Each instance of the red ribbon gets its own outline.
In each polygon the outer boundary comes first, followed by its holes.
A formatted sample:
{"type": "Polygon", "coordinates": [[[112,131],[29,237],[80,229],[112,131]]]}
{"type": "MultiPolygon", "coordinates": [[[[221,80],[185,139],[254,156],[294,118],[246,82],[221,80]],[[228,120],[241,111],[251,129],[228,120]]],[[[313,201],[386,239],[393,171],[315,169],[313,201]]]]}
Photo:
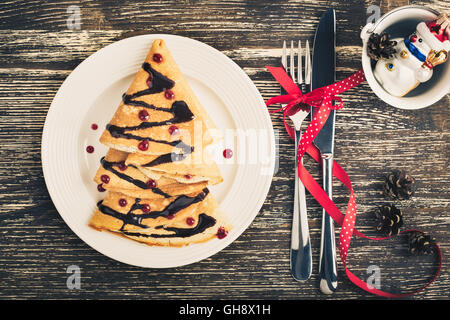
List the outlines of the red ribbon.
{"type": "MultiPolygon", "coordinates": [[[[310,108],[306,105],[317,107],[323,112],[323,114],[320,119],[324,120],[319,122],[320,126],[317,131],[319,131],[327,119],[331,109],[340,109],[344,107],[344,105],[341,99],[334,95],[345,91],[343,84],[330,85],[326,87],[318,88],[304,95],[299,88],[285,72],[284,68],[267,66],[267,68],[288,94],[274,97],[269,99],[266,103],[267,106],[278,103],[286,104],[282,108],[273,111],[269,111],[269,113],[274,113],[283,110],[283,121],[286,129],[289,135],[293,140],[294,136],[294,129],[287,124],[285,117],[296,113],[299,108],[310,108]],[[337,101],[340,103],[336,106],[332,105],[332,101],[337,101]]],[[[361,69],[362,79],[364,77],[361,69]]]]}
{"type": "MultiPolygon", "coordinates": [[[[266,67],[269,71],[285,90],[287,94],[271,98],[266,102],[267,106],[277,103],[287,104],[276,111],[268,111],[272,113],[283,110],[283,122],[290,137],[294,139],[294,130],[286,122],[285,116],[294,114],[300,108],[308,108],[307,105],[316,107],[318,110],[300,139],[298,151],[298,160],[297,164],[299,177],[309,192],[327,212],[333,220],[341,226],[338,245],[340,256],[347,276],[351,282],[366,291],[384,297],[396,298],[408,296],[418,293],[427,287],[436,279],[440,272],[442,263],[442,256],[439,246],[435,243],[436,250],[439,258],[439,267],[433,278],[423,287],[413,292],[402,294],[394,294],[376,289],[354,275],[347,267],[347,257],[353,235],[373,240],[384,240],[391,237],[382,237],[374,238],[366,236],[355,228],[357,209],[356,200],[351,181],[344,169],[335,161],[333,161],[333,175],[349,189],[350,195],[345,216],[341,212],[327,194],[301,163],[301,159],[306,152],[317,162],[321,163],[320,151],[311,143],[320,131],[332,110],[342,109],[344,105],[340,97],[334,96],[356,86],[365,80],[364,74],[362,69],[345,79],[331,85],[316,89],[304,95],[298,87],[281,67],[266,67]],[[333,105],[333,101],[337,101],[339,105],[333,105]]],[[[400,233],[411,232],[423,232],[416,230],[405,230],[400,233]]]]}

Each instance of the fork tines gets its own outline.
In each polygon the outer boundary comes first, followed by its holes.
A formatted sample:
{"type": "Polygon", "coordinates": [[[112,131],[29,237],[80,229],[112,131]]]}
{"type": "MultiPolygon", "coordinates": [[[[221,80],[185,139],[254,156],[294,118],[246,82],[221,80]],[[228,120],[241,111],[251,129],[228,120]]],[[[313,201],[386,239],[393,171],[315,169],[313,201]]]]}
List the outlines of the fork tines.
{"type": "Polygon", "coordinates": [[[288,63],[287,54],[286,41],[283,42],[282,55],[282,64],[286,71],[297,84],[299,84],[303,92],[309,91],[309,86],[311,82],[311,61],[309,41],[307,39],[306,42],[304,57],[304,77],[302,73],[303,65],[303,55],[301,42],[299,39],[298,43],[297,50],[294,49],[294,41],[291,41],[290,47],[289,60],[289,65],[288,63]],[[294,64],[297,59],[297,66],[294,64]],[[294,52],[297,51],[297,54],[294,52]]]}

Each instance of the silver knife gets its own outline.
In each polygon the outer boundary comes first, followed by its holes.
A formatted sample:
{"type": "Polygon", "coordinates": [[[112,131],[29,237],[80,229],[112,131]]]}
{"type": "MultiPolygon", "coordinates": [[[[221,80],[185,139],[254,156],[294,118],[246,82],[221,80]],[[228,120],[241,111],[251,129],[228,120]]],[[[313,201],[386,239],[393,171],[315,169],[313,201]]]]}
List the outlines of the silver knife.
{"type": "MultiPolygon", "coordinates": [[[[335,33],[336,29],[334,9],[328,9],[322,16],[315,34],[312,70],[311,90],[331,84],[335,82],[335,33]]],[[[321,245],[319,265],[319,281],[320,289],[323,293],[330,294],[336,290],[337,286],[337,272],[336,251],[334,225],[332,218],[323,209],[321,245]]],[[[335,122],[335,111],[332,110],[326,122],[319,133],[316,137],[314,143],[320,151],[322,160],[323,174],[323,184],[324,190],[332,199],[332,174],[334,142],[335,122]]],[[[313,110],[312,114],[314,115],[318,110],[313,110]]]]}

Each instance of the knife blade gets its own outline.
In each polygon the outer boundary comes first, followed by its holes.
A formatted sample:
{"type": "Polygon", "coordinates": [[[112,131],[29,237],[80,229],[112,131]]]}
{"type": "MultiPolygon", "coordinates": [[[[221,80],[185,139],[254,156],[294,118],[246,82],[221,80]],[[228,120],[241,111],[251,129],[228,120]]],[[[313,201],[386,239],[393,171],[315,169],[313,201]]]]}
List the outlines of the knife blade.
{"type": "MultiPolygon", "coordinates": [[[[335,83],[335,13],[334,9],[330,9],[322,15],[316,32],[314,41],[313,62],[311,85],[311,90],[335,83]]],[[[329,117],[319,133],[314,140],[314,144],[319,148],[321,152],[328,153],[333,153],[334,141],[334,130],[335,114],[334,110],[331,110],[329,117]]],[[[317,110],[312,110],[314,116],[317,110]]]]}
{"type": "MultiPolygon", "coordinates": [[[[335,34],[336,29],[335,25],[335,13],[334,9],[329,9],[323,14],[321,18],[315,34],[312,69],[311,90],[331,84],[335,82],[335,34]]],[[[336,253],[334,223],[330,216],[323,209],[322,222],[322,228],[321,245],[319,265],[319,283],[320,289],[323,293],[330,294],[336,290],[337,286],[337,272],[336,253]]],[[[332,195],[332,172],[334,141],[335,121],[335,111],[332,110],[326,122],[319,133],[315,138],[314,143],[321,153],[323,170],[323,184],[324,190],[331,199],[332,195]]],[[[314,116],[318,110],[312,110],[314,116]]]]}

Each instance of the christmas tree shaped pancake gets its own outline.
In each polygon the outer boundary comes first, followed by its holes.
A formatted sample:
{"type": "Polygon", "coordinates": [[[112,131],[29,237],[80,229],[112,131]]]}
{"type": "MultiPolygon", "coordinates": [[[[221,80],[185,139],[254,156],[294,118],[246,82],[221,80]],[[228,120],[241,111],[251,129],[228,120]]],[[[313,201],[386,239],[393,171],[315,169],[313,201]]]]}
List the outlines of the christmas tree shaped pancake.
{"type": "Polygon", "coordinates": [[[146,59],[123,98],[121,103],[99,140],[111,148],[101,160],[101,164],[94,178],[99,191],[108,191],[104,200],[99,202],[89,225],[97,230],[106,230],[130,239],[151,245],[178,246],[207,241],[216,237],[221,239],[226,236],[231,227],[216,201],[207,188],[208,184],[219,184],[223,179],[217,166],[211,159],[205,147],[220,137],[215,127],[182,75],[162,40],[155,40],[146,59]]]}

